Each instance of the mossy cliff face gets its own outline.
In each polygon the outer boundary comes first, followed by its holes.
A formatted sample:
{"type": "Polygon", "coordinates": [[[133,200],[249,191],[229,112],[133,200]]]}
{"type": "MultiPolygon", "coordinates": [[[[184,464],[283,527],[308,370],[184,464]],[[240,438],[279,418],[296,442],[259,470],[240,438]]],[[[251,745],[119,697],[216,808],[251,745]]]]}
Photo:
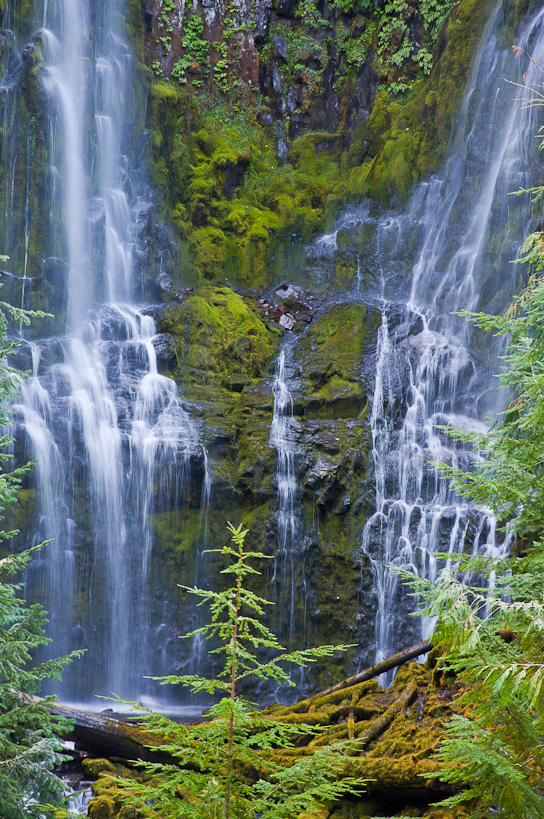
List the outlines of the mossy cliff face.
{"type": "MultiPolygon", "coordinates": [[[[324,305],[298,333],[285,332],[259,312],[255,293],[237,293],[226,287],[206,286],[183,292],[182,300],[160,309],[156,319],[160,335],[157,345],[163,369],[176,379],[184,405],[200,420],[211,482],[210,504],[206,510],[188,509],[156,514],[153,523],[158,545],[153,569],[169,587],[198,575],[199,583],[217,582],[219,564],[211,556],[194,559],[203,539],[202,516],[206,519],[206,539],[215,549],[227,540],[226,520],[248,527],[250,543],[272,555],[278,553],[276,451],[270,440],[274,403],[272,388],[275,362],[281,348],[288,359],[289,385],[293,401],[292,442],[297,483],[296,508],[297,542],[290,555],[277,556],[257,582],[261,593],[278,604],[270,616],[277,631],[299,643],[336,643],[339,634],[367,646],[370,661],[373,623],[370,568],[359,557],[362,527],[373,510],[374,492],[369,407],[372,401],[377,329],[382,321],[378,309],[362,303],[324,305]],[[285,605],[286,596],[295,602],[285,605]]],[[[352,668],[354,652],[312,672],[312,683],[323,684],[352,668]]],[[[186,599],[172,587],[172,602],[189,616],[186,599]]]]}
{"type": "MultiPolygon", "coordinates": [[[[168,271],[177,284],[188,281],[228,281],[255,287],[292,276],[292,267],[301,263],[300,244],[326,225],[342,203],[368,196],[382,203],[403,203],[411,186],[437,168],[444,157],[481,36],[495,0],[463,0],[459,3],[440,2],[432,24],[422,3],[315,3],[311,0],[269,3],[196,4],[193,8],[148,0],[145,15],[144,49],[146,62],[156,76],[151,87],[148,124],[152,133],[151,152],[156,181],[161,185],[164,220],[171,223],[179,241],[181,264],[168,271]]],[[[512,32],[529,3],[512,1],[507,8],[512,32]]]]}
{"type": "MultiPolygon", "coordinates": [[[[190,283],[229,281],[254,288],[293,276],[293,267],[304,265],[303,244],[328,224],[342,203],[368,195],[384,203],[404,200],[411,185],[436,168],[442,159],[492,0],[438,1],[439,16],[431,23],[421,3],[401,4],[334,2],[324,4],[301,0],[256,3],[196,4],[194,9],[173,1],[141,3],[129,0],[124,21],[135,52],[134,122],[146,115],[149,138],[148,146],[161,220],[173,231],[179,250],[161,251],[165,268],[178,287],[190,283]],[[141,102],[141,80],[149,86],[147,112],[141,102]]],[[[19,277],[26,271],[25,297],[28,306],[51,310],[56,318],[42,324],[44,334],[63,327],[66,301],[66,270],[58,244],[59,214],[49,214],[48,186],[49,120],[43,98],[43,46],[39,35],[33,38],[33,5],[27,0],[7,2],[1,24],[18,32],[24,65],[11,91],[0,98],[6,130],[3,144],[12,146],[17,161],[5,168],[3,199],[13,203],[4,230],[2,250],[10,255],[9,271],[19,277]]],[[[528,0],[511,0],[506,10],[511,33],[531,4],[528,0]]],[[[145,238],[149,258],[165,235],[150,219],[145,238]]],[[[12,36],[5,31],[0,39],[0,56],[5,70],[14,56],[12,36]]],[[[21,300],[21,284],[14,278],[7,296],[18,304],[21,300]]],[[[151,281],[156,273],[144,264],[140,278],[151,281]]],[[[89,149],[93,140],[92,115],[89,111],[89,149]]],[[[156,295],[156,286],[148,285],[147,294],[156,295]]]]}

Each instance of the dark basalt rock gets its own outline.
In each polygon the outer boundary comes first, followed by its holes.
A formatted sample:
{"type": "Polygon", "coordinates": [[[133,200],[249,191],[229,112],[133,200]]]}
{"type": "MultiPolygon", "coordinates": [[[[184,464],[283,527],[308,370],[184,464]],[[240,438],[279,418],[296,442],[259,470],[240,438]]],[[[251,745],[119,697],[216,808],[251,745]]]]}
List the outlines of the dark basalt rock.
{"type": "Polygon", "coordinates": [[[154,337],[152,341],[158,361],[168,362],[175,358],[176,353],[173,345],[171,337],[165,334],[159,334],[154,337]]]}

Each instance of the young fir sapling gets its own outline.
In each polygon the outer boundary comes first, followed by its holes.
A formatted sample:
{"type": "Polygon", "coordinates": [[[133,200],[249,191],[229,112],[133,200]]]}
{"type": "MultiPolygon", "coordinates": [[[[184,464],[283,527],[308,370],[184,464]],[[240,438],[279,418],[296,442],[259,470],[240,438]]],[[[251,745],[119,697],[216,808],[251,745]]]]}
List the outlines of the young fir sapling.
{"type": "Polygon", "coordinates": [[[142,816],[167,816],[171,819],[290,819],[305,811],[312,811],[325,801],[334,801],[344,794],[360,793],[364,783],[362,779],[339,776],[342,761],[348,749],[353,750],[358,742],[353,740],[315,749],[313,754],[299,758],[287,767],[278,763],[273,750],[288,748],[305,736],[319,732],[319,728],[303,724],[287,725],[264,715],[239,693],[239,685],[252,677],[281,684],[293,685],[286,669],[289,665],[303,666],[345,650],[349,646],[325,646],[286,653],[263,621],[267,601],[249,589],[246,581],[259,573],[251,563],[266,557],[262,552],[245,550],[244,541],[247,531],[228,524],[233,543],[217,551],[230,561],[221,574],[232,576],[232,584],[224,591],[211,591],[184,586],[187,592],[195,595],[210,606],[211,623],[183,636],[189,638],[200,635],[219,644],[209,652],[223,657],[223,670],[213,679],[192,675],[158,677],[161,683],[187,686],[195,694],[220,695],[220,699],[209,711],[209,721],[196,726],[180,725],[159,714],[148,712],[145,721],[146,729],[154,732],[164,740],[157,751],[173,761],[142,763],[146,773],[141,782],[118,778],[117,783],[124,791],[122,801],[142,811],[142,816]],[[272,658],[260,660],[263,652],[272,658]]]}

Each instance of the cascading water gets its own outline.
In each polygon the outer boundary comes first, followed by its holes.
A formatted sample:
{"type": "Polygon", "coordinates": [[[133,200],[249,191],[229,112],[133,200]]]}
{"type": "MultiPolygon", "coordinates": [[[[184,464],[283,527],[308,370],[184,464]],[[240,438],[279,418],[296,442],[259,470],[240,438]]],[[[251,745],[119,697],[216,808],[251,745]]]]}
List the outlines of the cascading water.
{"type": "MultiPolygon", "coordinates": [[[[441,460],[466,469],[476,455],[451,440],[441,426],[482,431],[485,412],[495,416],[504,406],[491,374],[496,351],[475,348],[470,323],[454,312],[505,309],[516,288],[511,264],[530,225],[530,207],[508,196],[512,190],[530,185],[531,163],[535,163],[535,150],[531,147],[537,128],[534,110],[522,113],[517,95],[503,78],[512,74],[511,52],[498,49],[501,23],[500,3],[488,25],[465,97],[444,173],[414,188],[405,213],[374,217],[369,203],[341,215],[335,232],[324,237],[314,256],[321,277],[333,258],[339,232],[344,233],[344,245],[364,228],[373,227],[374,238],[356,264],[368,272],[363,291],[382,303],[382,323],[378,338],[376,378],[371,417],[377,510],[364,527],[361,548],[373,574],[376,613],[374,654],[376,660],[429,633],[431,622],[406,623],[411,606],[396,575],[390,572],[389,565],[407,567],[432,581],[440,568],[433,554],[438,551],[453,555],[469,549],[478,554],[498,556],[508,550],[508,538],[496,536],[496,520],[490,512],[461,501],[431,464],[441,460]],[[503,225],[502,242],[493,244],[489,238],[503,225]],[[407,277],[404,261],[412,255],[412,275],[407,277]]],[[[519,43],[541,63],[544,56],[542,36],[543,9],[526,22],[519,43]]]]}
{"type": "Polygon", "coordinates": [[[295,504],[296,484],[294,465],[294,455],[293,436],[290,429],[293,417],[293,401],[285,379],[285,350],[281,350],[277,363],[273,386],[274,408],[270,436],[270,444],[276,448],[277,454],[277,461],[278,511],[277,515],[278,527],[278,545],[280,552],[284,553],[293,548],[296,529],[295,504]]]}
{"type": "MultiPolygon", "coordinates": [[[[274,559],[273,589],[280,589],[276,596],[277,611],[282,621],[287,621],[289,641],[291,646],[295,627],[295,602],[299,547],[296,540],[297,528],[297,519],[295,507],[297,487],[294,458],[295,454],[295,431],[293,425],[293,402],[286,378],[286,352],[284,347],[278,358],[272,387],[274,402],[269,442],[276,450],[277,455],[276,472],[278,507],[276,515],[277,525],[277,548],[274,559]]],[[[280,632],[286,631],[284,627],[280,627],[280,632]]]]}
{"type": "MultiPolygon", "coordinates": [[[[13,408],[14,430],[19,457],[37,458],[34,499],[37,514],[31,542],[55,539],[28,568],[26,593],[43,604],[50,614],[49,632],[56,655],[81,647],[88,649],[83,659],[68,670],[60,694],[65,698],[85,700],[95,694],[114,693],[132,699],[144,692],[143,675],[170,671],[172,659],[153,631],[166,636],[164,602],[150,587],[150,562],[153,545],[153,514],[183,503],[191,482],[191,462],[202,464],[202,449],[198,428],[182,407],[174,381],[158,374],[153,317],[133,304],[137,291],[133,273],[140,217],[149,206],[142,179],[131,157],[120,150],[134,147],[134,72],[130,52],[123,37],[121,0],[96,3],[85,0],[65,0],[56,4],[45,3],[37,18],[42,25],[32,47],[38,69],[35,80],[42,102],[40,142],[49,162],[42,192],[50,204],[42,270],[62,272],[51,280],[68,279],[68,286],[58,308],[66,313],[67,336],[28,344],[32,359],[31,375],[23,386],[20,402],[13,408]]],[[[209,482],[205,482],[201,494],[209,496],[209,482]]],[[[17,107],[8,94],[7,106],[17,107]]],[[[7,223],[14,214],[7,206],[7,223]]]]}
{"type": "MultiPolygon", "coordinates": [[[[111,691],[131,699],[154,690],[141,676],[200,666],[204,648],[196,640],[181,663],[173,650],[177,633],[200,622],[193,611],[187,623],[176,623],[157,580],[161,567],[152,559],[157,519],[200,501],[197,543],[206,548],[211,477],[198,426],[184,409],[173,381],[158,374],[153,311],[139,308],[135,268],[149,264],[138,236],[151,204],[137,160],[144,105],[122,28],[123,0],[36,0],[35,36],[23,50],[12,33],[1,56],[5,73],[0,85],[0,105],[3,109],[1,206],[2,249],[12,257],[4,276],[10,300],[39,308],[41,295],[56,314],[43,331],[55,337],[26,343],[19,363],[31,371],[13,415],[17,459],[37,458],[34,482],[24,489],[31,544],[53,536],[54,541],[28,569],[28,594],[48,609],[54,654],[87,647],[85,658],[67,672],[60,695],[73,700],[111,691]]],[[[454,444],[437,425],[480,428],[485,415],[501,409],[491,377],[495,352],[474,344],[469,323],[450,314],[458,309],[503,309],[517,285],[510,264],[529,225],[526,202],[506,196],[510,190],[530,184],[536,127],[532,111],[521,115],[515,92],[501,80],[519,66],[499,47],[500,7],[489,23],[474,68],[443,173],[414,188],[405,211],[385,213],[368,201],[339,215],[335,230],[316,243],[309,267],[322,288],[339,249],[356,257],[349,299],[377,302],[382,312],[371,414],[376,510],[362,531],[362,563],[372,578],[376,614],[373,653],[379,656],[420,635],[406,622],[410,606],[387,564],[408,565],[430,578],[439,570],[432,551],[497,551],[508,546],[496,540],[493,516],[459,501],[428,464],[439,459],[466,466],[475,455],[454,444]]],[[[292,418],[293,364],[290,336],[284,338],[273,384],[274,410],[268,443],[277,453],[276,568],[274,586],[282,638],[307,633],[294,621],[307,602],[301,549],[306,537],[295,473],[298,420],[292,418]]],[[[520,42],[541,61],[543,11],[527,21],[520,42]]],[[[199,553],[181,582],[208,582],[199,553]]],[[[8,2],[3,25],[15,24],[17,4],[8,2]]]]}

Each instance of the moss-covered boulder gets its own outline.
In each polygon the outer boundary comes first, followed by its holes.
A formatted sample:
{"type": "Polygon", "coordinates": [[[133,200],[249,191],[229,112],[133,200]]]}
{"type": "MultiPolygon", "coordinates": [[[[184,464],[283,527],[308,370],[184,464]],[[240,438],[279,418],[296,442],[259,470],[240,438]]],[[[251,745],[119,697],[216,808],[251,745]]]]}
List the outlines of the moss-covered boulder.
{"type": "Polygon", "coordinates": [[[313,323],[306,334],[301,338],[297,355],[301,365],[304,399],[307,418],[337,419],[342,418],[364,419],[368,402],[369,379],[363,379],[364,372],[369,373],[370,368],[365,365],[365,357],[372,358],[372,349],[381,319],[380,312],[363,304],[333,305],[322,317],[313,323]]]}
{"type": "Polygon", "coordinates": [[[158,329],[172,337],[176,358],[176,369],[174,375],[190,394],[201,399],[208,395],[215,396],[218,387],[229,392],[240,393],[245,385],[262,376],[264,371],[277,352],[279,338],[263,322],[238,294],[227,287],[206,287],[196,290],[180,305],[170,306],[161,316],[158,329]]]}

